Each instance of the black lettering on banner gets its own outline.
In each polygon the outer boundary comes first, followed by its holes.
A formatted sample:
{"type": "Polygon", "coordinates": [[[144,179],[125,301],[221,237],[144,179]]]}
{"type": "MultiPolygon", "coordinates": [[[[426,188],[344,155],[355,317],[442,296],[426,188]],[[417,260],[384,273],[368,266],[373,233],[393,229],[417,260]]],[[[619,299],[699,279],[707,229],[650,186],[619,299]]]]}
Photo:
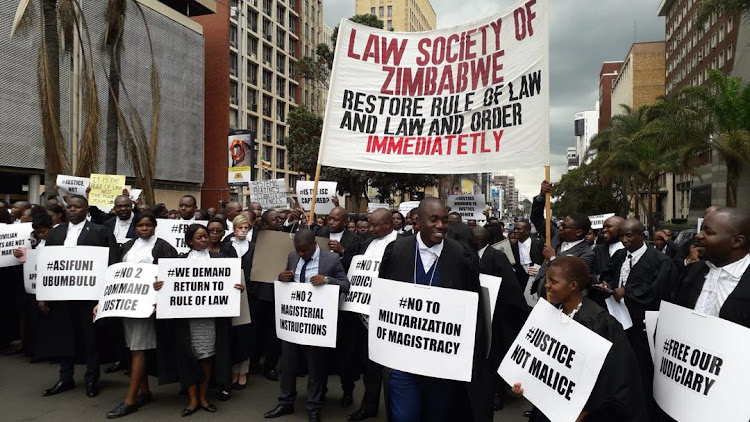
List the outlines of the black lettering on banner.
{"type": "Polygon", "coordinates": [[[673,339],[668,339],[664,341],[662,358],[659,364],[659,373],[682,386],[707,397],[719,376],[725,358],[673,339]]]}
{"type": "MultiPolygon", "coordinates": [[[[511,360],[549,387],[570,402],[576,383],[565,375],[550,366],[519,344],[512,352],[511,360]]],[[[540,329],[531,327],[525,335],[525,340],[532,346],[566,367],[571,369],[576,351],[540,329]]]]}

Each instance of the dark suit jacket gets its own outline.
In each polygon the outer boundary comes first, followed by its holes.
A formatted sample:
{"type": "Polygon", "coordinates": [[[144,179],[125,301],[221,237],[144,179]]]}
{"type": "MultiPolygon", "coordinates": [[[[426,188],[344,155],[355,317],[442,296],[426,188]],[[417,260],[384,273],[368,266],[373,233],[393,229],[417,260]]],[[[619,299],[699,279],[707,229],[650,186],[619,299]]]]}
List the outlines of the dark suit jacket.
{"type": "MultiPolygon", "coordinates": [[[[348,271],[350,265],[353,257],[358,254],[362,253],[361,246],[362,243],[361,238],[354,233],[344,230],[340,243],[344,249],[344,254],[340,257],[345,271],[348,271]]],[[[326,225],[317,229],[316,236],[330,238],[330,230],[326,225]]]]}
{"type": "MultiPolygon", "coordinates": [[[[530,214],[530,221],[535,227],[540,239],[544,245],[546,242],[545,236],[546,230],[546,220],[544,216],[545,202],[545,198],[543,195],[539,195],[533,198],[532,207],[530,214]]],[[[559,237],[559,231],[555,224],[551,224],[551,240],[550,245],[557,250],[559,245],[562,243],[559,237]]]]}
{"type": "MultiPolygon", "coordinates": [[[[723,319],[731,321],[740,325],[750,328],[750,267],[742,276],[739,283],[734,290],[728,297],[720,309],[719,317],[723,319]]],[[[682,281],[674,303],[693,310],[701,292],[709,268],[704,260],[701,260],[692,264],[687,267],[686,273],[682,281]]]]}
{"type": "MultiPolygon", "coordinates": [[[[583,241],[561,253],[561,245],[556,246],[556,257],[567,256],[575,256],[582,259],[588,266],[590,273],[594,273],[595,258],[594,253],[587,242],[583,241]]],[[[546,273],[547,267],[546,265],[542,265],[532,286],[531,293],[537,293],[541,299],[546,297],[546,289],[545,285],[546,281],[546,273]]]]}
{"type": "MultiPolygon", "coordinates": [[[[85,223],[77,242],[77,245],[109,247],[109,266],[119,261],[120,255],[119,246],[116,241],[113,234],[104,227],[87,221],[85,223]]],[[[64,244],[67,234],[69,223],[63,223],[52,230],[46,242],[46,246],[59,246],[64,244]]]]}
{"type": "Polygon", "coordinates": [[[607,266],[610,260],[609,249],[609,244],[605,243],[596,246],[593,250],[595,257],[595,263],[594,270],[595,274],[600,274],[607,266]]]}
{"type": "MultiPolygon", "coordinates": [[[[114,233],[115,224],[119,218],[117,217],[108,219],[102,223],[102,226],[108,229],[110,233],[114,233]]],[[[127,233],[126,238],[133,239],[137,238],[137,235],[135,229],[136,222],[134,217],[133,219],[127,233]]]]}
{"type": "MultiPolygon", "coordinates": [[[[159,258],[176,258],[178,254],[175,248],[167,242],[161,238],[157,238],[154,247],[152,251],[152,255],[154,259],[153,263],[158,264],[159,258]]],[[[131,250],[136,240],[137,239],[132,239],[121,246],[121,250],[120,261],[122,261],[127,253],[131,250]]]]}
{"type": "MultiPolygon", "coordinates": [[[[318,275],[329,276],[329,283],[331,284],[340,286],[340,293],[347,293],[349,290],[350,284],[338,254],[328,251],[320,250],[319,264],[318,271],[318,275]]],[[[288,256],[288,260],[286,270],[294,271],[296,268],[300,259],[299,255],[293,251],[288,256]]]]}
{"type": "MultiPolygon", "coordinates": [[[[651,247],[647,247],[645,252],[633,267],[625,284],[625,299],[633,324],[633,329],[640,330],[644,328],[645,310],[658,310],[660,301],[667,298],[668,292],[674,276],[674,269],[670,260],[662,253],[651,247]]],[[[621,249],[613,255],[607,267],[600,276],[600,280],[608,283],[612,290],[618,287],[622,265],[626,262],[627,250],[621,249]]]]}

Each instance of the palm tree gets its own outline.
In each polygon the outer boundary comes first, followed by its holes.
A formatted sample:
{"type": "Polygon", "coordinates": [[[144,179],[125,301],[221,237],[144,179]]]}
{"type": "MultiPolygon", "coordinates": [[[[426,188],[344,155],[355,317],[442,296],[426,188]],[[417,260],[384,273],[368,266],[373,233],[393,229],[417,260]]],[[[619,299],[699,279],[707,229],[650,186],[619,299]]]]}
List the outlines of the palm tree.
{"type": "Polygon", "coordinates": [[[712,14],[716,13],[718,15],[732,15],[738,13],[747,16],[750,12],[750,0],[701,0],[699,4],[697,16],[699,27],[708,21],[712,14]]]}
{"type": "Polygon", "coordinates": [[[126,4],[126,0],[109,0],[107,10],[107,27],[105,31],[104,43],[109,57],[109,76],[108,105],[106,121],[107,126],[105,160],[105,172],[109,174],[117,174],[118,141],[119,135],[118,126],[119,122],[115,103],[119,102],[120,86],[120,72],[126,4]]]}

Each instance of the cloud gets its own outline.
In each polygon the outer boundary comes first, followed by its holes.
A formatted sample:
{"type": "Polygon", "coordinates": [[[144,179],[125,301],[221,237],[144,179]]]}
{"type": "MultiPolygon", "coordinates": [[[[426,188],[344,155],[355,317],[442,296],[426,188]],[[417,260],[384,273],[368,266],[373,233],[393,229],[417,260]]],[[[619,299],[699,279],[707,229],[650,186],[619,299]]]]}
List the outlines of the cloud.
{"type": "MultiPolygon", "coordinates": [[[[550,159],[553,180],[557,180],[567,167],[566,158],[566,147],[574,145],[573,118],[576,112],[594,109],[598,96],[599,72],[603,61],[623,60],[633,42],[655,41],[664,40],[665,25],[663,19],[657,16],[657,2],[650,0],[613,1],[609,0],[549,0],[550,14],[550,159]]],[[[438,27],[448,27],[471,22],[502,11],[516,3],[508,1],[486,0],[460,0],[460,7],[456,7],[458,0],[430,0],[437,15],[438,27]]],[[[521,193],[529,197],[538,193],[540,181],[544,175],[544,169],[533,170],[497,169],[516,176],[517,185],[521,193]]],[[[335,27],[341,19],[353,16],[355,0],[324,0],[324,19],[329,26],[335,27]]]]}

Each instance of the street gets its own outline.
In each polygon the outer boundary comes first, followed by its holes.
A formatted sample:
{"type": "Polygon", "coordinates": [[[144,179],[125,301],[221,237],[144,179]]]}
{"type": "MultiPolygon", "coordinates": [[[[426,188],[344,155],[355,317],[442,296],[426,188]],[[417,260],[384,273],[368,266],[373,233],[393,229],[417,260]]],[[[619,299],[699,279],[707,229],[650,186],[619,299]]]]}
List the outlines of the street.
{"type": "MultiPolygon", "coordinates": [[[[95,398],[86,398],[83,380],[83,366],[76,366],[76,389],[51,397],[41,397],[41,391],[56,382],[58,366],[46,362],[30,364],[27,358],[18,356],[0,357],[0,404],[2,411],[1,421],[100,421],[106,418],[106,413],[122,401],[127,387],[128,379],[123,373],[101,375],[101,394],[95,398]]],[[[188,418],[192,421],[229,420],[260,421],[265,412],[275,407],[278,393],[278,383],[269,381],[259,376],[249,378],[249,387],[242,391],[235,391],[229,402],[211,401],[219,408],[215,415],[200,410],[188,418]]],[[[150,380],[154,401],[123,419],[130,422],[149,421],[183,420],[179,413],[188,403],[187,397],[177,394],[178,384],[158,386],[153,376],[150,380]]],[[[362,392],[361,381],[354,391],[355,405],[343,410],[338,404],[341,394],[336,375],[329,378],[329,392],[323,414],[324,420],[345,421],[346,415],[357,409],[362,392]]],[[[524,400],[508,398],[505,409],[495,413],[494,421],[523,422],[528,420],[521,414],[532,407],[524,400]]],[[[298,396],[295,408],[295,414],[279,418],[280,422],[307,421],[307,415],[304,406],[306,378],[298,378],[298,396]]],[[[378,418],[367,421],[386,421],[383,403],[378,418]]],[[[215,391],[209,391],[209,399],[215,396],[215,391]]]]}

